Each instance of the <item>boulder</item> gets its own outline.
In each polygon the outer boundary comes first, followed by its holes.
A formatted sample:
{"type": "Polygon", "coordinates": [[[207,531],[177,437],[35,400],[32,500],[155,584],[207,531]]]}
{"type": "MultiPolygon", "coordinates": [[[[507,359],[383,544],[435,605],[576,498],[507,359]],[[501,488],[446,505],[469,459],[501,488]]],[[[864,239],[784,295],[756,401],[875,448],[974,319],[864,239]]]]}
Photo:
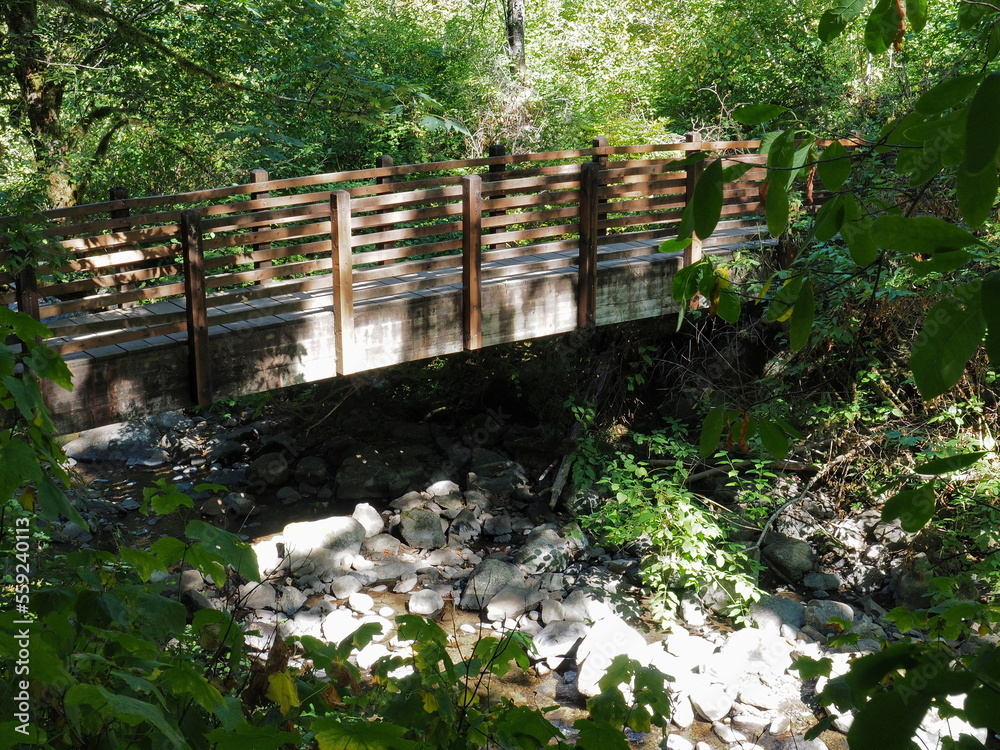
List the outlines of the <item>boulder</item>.
{"type": "Polygon", "coordinates": [[[321,458],[314,456],[305,456],[296,465],[294,477],[297,483],[316,487],[326,483],[329,478],[329,474],[326,462],[321,458]]]}
{"type": "Polygon", "coordinates": [[[570,655],[579,642],[587,635],[588,629],[582,622],[555,621],[545,626],[533,639],[537,657],[543,659],[570,655]]]}
{"type": "Polygon", "coordinates": [[[474,568],[468,579],[465,590],[459,604],[459,608],[467,610],[481,610],[504,587],[512,584],[519,585],[523,583],[523,575],[518,567],[510,563],[494,558],[487,558],[474,568]]]}
{"type": "Polygon", "coordinates": [[[125,422],[96,428],[82,432],[73,440],[63,446],[63,450],[67,457],[82,461],[95,461],[123,463],[129,466],[146,466],[153,467],[163,465],[168,459],[167,454],[160,445],[160,434],[151,425],[132,422],[125,422]]]}
{"type": "Polygon", "coordinates": [[[406,483],[396,471],[392,469],[374,449],[366,448],[344,460],[336,474],[336,483],[337,497],[342,501],[349,501],[391,497],[406,488],[406,483]]]}
{"type": "Polygon", "coordinates": [[[384,522],[381,515],[374,507],[367,503],[362,503],[355,506],[352,517],[360,523],[365,529],[365,538],[369,539],[381,533],[384,527],[384,522]]]}
{"type": "Polygon", "coordinates": [[[829,600],[822,600],[814,599],[807,603],[805,609],[805,624],[810,627],[825,635],[830,635],[840,632],[840,628],[830,625],[832,618],[846,621],[849,625],[853,625],[855,617],[855,611],[851,606],[845,603],[829,600]]]}
{"type": "Polygon", "coordinates": [[[445,603],[443,598],[440,593],[432,589],[425,589],[412,593],[407,604],[409,611],[414,614],[432,617],[437,615],[443,610],[445,603]]]}
{"type": "Polygon", "coordinates": [[[541,529],[529,535],[522,546],[514,556],[514,562],[522,567],[526,574],[532,575],[540,573],[565,569],[570,560],[570,548],[568,542],[552,529],[541,529]]]}
{"type": "Polygon", "coordinates": [[[600,694],[599,681],[604,676],[612,662],[618,656],[623,655],[632,659],[641,660],[645,654],[647,645],[644,637],[619,617],[609,616],[596,623],[580,644],[577,651],[577,660],[580,665],[580,670],[577,677],[577,689],[582,695],[593,697],[600,694]]]}
{"type": "Polygon", "coordinates": [[[405,542],[410,546],[425,549],[435,549],[443,547],[447,544],[447,539],[442,527],[441,520],[437,514],[424,508],[412,508],[401,513],[400,520],[400,532],[405,542]]]}
{"type": "Polygon", "coordinates": [[[489,602],[486,609],[487,618],[492,621],[501,621],[518,618],[540,601],[541,596],[538,592],[521,586],[509,585],[501,589],[489,602]]]}
{"type": "Polygon", "coordinates": [[[774,569],[794,583],[800,583],[804,575],[812,570],[815,556],[812,547],[806,542],[795,539],[784,539],[767,546],[764,550],[764,556],[774,569]]]}
{"type": "Polygon", "coordinates": [[[305,556],[318,550],[340,551],[358,553],[365,538],[365,529],[359,522],[349,517],[335,516],[323,519],[291,523],[284,527],[282,534],[286,551],[297,556],[305,556]]]}
{"type": "Polygon", "coordinates": [[[290,469],[288,463],[283,454],[271,452],[263,454],[253,461],[248,470],[248,475],[251,481],[256,481],[268,486],[275,486],[280,485],[287,481],[290,475],[290,469]]]}

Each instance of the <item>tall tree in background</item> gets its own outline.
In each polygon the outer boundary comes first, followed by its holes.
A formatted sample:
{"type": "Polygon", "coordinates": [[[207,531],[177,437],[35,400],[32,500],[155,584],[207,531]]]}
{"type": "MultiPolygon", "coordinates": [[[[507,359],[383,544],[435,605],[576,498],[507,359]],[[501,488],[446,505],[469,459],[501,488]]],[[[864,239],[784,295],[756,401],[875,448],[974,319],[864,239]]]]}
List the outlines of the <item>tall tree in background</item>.
{"type": "Polygon", "coordinates": [[[505,0],[504,6],[507,43],[512,72],[523,77],[527,70],[525,48],[525,11],[524,0],[505,0]]]}
{"type": "Polygon", "coordinates": [[[390,91],[358,74],[338,35],[345,10],[333,0],[205,0],[197,5],[151,0],[114,4],[96,0],[0,0],[0,171],[9,190],[13,174],[23,178],[15,193],[33,189],[49,207],[105,198],[107,183],[143,171],[165,181],[142,186],[151,190],[173,189],[169,176],[183,183],[232,179],[234,167],[245,169],[232,154],[254,149],[265,156],[306,146],[286,133],[306,122],[320,134],[332,118],[363,120],[396,104],[390,91]]]}

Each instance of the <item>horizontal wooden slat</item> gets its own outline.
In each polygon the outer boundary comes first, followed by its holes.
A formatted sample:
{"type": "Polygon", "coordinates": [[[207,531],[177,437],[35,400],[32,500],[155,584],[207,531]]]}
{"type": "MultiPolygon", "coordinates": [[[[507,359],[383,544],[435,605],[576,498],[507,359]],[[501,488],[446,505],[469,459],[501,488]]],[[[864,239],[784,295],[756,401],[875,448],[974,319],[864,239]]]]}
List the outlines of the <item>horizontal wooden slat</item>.
{"type": "Polygon", "coordinates": [[[680,221],[684,211],[669,211],[653,213],[647,212],[648,213],[635,214],[613,218],[603,219],[598,222],[599,227],[608,228],[627,227],[647,225],[652,226],[667,223],[674,223],[680,221]]]}
{"type": "Polygon", "coordinates": [[[483,235],[483,245],[495,245],[501,243],[510,243],[533,239],[579,233],[579,222],[575,223],[541,227],[533,229],[503,232],[483,235]]]}
{"type": "Polygon", "coordinates": [[[550,191],[535,193],[516,194],[511,196],[494,197],[484,202],[484,209],[488,211],[507,210],[539,206],[556,205],[579,202],[580,196],[579,190],[565,190],[563,191],[550,191]]]}
{"type": "MultiPolygon", "coordinates": [[[[449,255],[435,258],[424,259],[362,269],[358,269],[353,272],[353,277],[355,284],[388,278],[404,278],[408,275],[438,269],[452,267],[461,268],[461,255],[449,255]]],[[[461,249],[461,241],[455,249],[461,249]]]]}
{"type": "Polygon", "coordinates": [[[538,222],[555,221],[568,218],[579,219],[579,209],[576,205],[568,208],[540,210],[536,211],[513,213],[483,217],[482,222],[482,228],[498,228],[538,222]]]}
{"type": "Polygon", "coordinates": [[[355,252],[352,256],[353,266],[355,267],[377,263],[393,262],[422,255],[426,255],[453,252],[462,248],[462,239],[456,239],[437,242],[425,243],[378,250],[355,252]]]}
{"type": "Polygon", "coordinates": [[[78,238],[63,239],[60,243],[66,250],[85,251],[101,250],[123,245],[133,245],[148,242],[168,240],[178,238],[180,234],[180,226],[176,224],[171,224],[166,226],[150,227],[136,230],[78,238]]]}
{"type": "Polygon", "coordinates": [[[579,189],[579,170],[565,175],[550,175],[513,179],[496,182],[483,183],[482,194],[487,197],[494,195],[534,189],[535,188],[545,188],[552,189],[556,186],[562,185],[569,189],[579,189]]]}
{"type": "Polygon", "coordinates": [[[417,227],[408,227],[360,235],[354,235],[351,239],[351,247],[357,247],[367,245],[410,240],[434,236],[461,232],[462,222],[460,221],[444,222],[432,225],[417,227]]]}
{"type": "Polygon", "coordinates": [[[684,208],[685,202],[682,195],[665,195],[642,199],[609,201],[602,209],[602,213],[631,213],[670,208],[684,208]]]}
{"type": "Polygon", "coordinates": [[[40,314],[43,319],[63,315],[68,315],[102,309],[123,304],[183,295],[184,291],[183,282],[174,283],[102,295],[89,296],[77,300],[41,305],[40,314]]]}
{"type": "Polygon", "coordinates": [[[462,194],[461,184],[436,188],[413,190],[408,190],[376,196],[357,197],[352,200],[352,211],[358,213],[395,209],[432,202],[461,198],[462,194]]]}
{"type": "Polygon", "coordinates": [[[317,222],[257,232],[252,234],[244,233],[203,240],[202,246],[205,251],[215,250],[227,247],[234,247],[306,238],[323,234],[330,234],[330,220],[317,222]]]}
{"type": "Polygon", "coordinates": [[[578,249],[579,242],[576,238],[521,246],[514,246],[485,250],[482,255],[483,263],[524,257],[534,255],[578,249]]]}
{"type": "Polygon", "coordinates": [[[363,216],[352,216],[351,229],[365,229],[392,226],[396,224],[432,220],[462,215],[462,203],[450,203],[445,205],[430,206],[388,213],[363,216]]]}

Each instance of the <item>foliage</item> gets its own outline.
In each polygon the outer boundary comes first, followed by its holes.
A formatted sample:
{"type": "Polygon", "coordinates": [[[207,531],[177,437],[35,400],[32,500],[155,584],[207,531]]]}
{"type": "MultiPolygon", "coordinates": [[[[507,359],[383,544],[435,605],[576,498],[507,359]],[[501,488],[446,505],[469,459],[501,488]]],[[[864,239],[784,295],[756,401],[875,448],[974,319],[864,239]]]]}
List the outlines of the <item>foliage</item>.
{"type": "Polygon", "coordinates": [[[601,446],[593,428],[593,408],[573,406],[577,418],[590,428],[577,447],[571,472],[578,491],[594,487],[605,499],[598,509],[581,517],[581,525],[603,542],[622,547],[646,546],[641,571],[651,593],[650,611],[659,621],[668,622],[674,618],[679,600],[686,590],[724,603],[719,610],[740,618],[750,602],[759,598],[756,582],[757,565],[740,545],[729,540],[729,525],[704,506],[685,484],[696,449],[687,439],[687,429],[675,420],[651,435],[633,434],[632,439],[651,456],[669,456],[665,466],[650,467],[650,463],[620,449],[610,454],[601,446]]]}

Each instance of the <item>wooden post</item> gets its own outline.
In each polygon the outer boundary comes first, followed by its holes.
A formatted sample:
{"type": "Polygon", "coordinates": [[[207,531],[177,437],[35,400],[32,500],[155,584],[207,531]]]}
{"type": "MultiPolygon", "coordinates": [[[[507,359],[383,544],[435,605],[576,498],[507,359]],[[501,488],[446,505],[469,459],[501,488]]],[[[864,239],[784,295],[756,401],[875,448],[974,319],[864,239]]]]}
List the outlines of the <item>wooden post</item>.
{"type": "MultiPolygon", "coordinates": [[[[266,183],[269,179],[269,171],[262,169],[253,169],[251,172],[251,183],[266,183]]],[[[251,248],[253,253],[268,251],[271,247],[270,243],[252,243],[251,248]]],[[[269,191],[251,192],[250,197],[252,201],[261,200],[271,197],[269,191]]],[[[271,260],[254,261],[254,270],[269,268],[273,265],[271,260]]],[[[264,286],[273,282],[272,278],[262,278],[257,280],[258,285],[264,286]]],[[[255,227],[252,234],[257,234],[266,231],[270,227],[255,227]]]]}
{"type": "Polygon", "coordinates": [[[578,287],[577,291],[578,311],[578,328],[592,328],[596,322],[597,249],[598,229],[598,199],[600,166],[592,161],[582,164],[581,178],[580,219],[580,244],[578,264],[578,287]]]}
{"type": "MultiPolygon", "coordinates": [[[[394,166],[393,157],[386,155],[381,155],[376,158],[376,168],[386,168],[394,166]]],[[[394,182],[394,176],[390,174],[385,176],[375,177],[375,185],[391,184],[394,182]]],[[[395,247],[395,243],[392,242],[376,243],[376,249],[379,250],[395,247]]],[[[389,265],[393,261],[381,261],[378,265],[389,265]]],[[[386,209],[378,213],[390,213],[392,209],[386,209]]]]}
{"type": "Polygon", "coordinates": [[[356,371],[354,330],[353,261],[351,242],[351,195],[345,189],[331,192],[331,246],[333,269],[333,304],[335,319],[335,347],[338,375],[347,375],[356,371]]]}
{"type": "MultiPolygon", "coordinates": [[[[703,170],[703,160],[685,166],[685,204],[689,205],[693,198],[695,188],[703,170]]],[[[684,251],[683,260],[683,265],[688,266],[698,261],[703,257],[702,240],[693,233],[691,242],[684,251]]],[[[686,133],[685,140],[689,143],[700,143],[701,139],[700,133],[694,131],[686,133]]],[[[694,151],[688,151],[687,155],[691,155],[694,151]]]]}
{"type": "Polygon", "coordinates": [[[204,256],[202,245],[201,218],[197,211],[184,211],[181,218],[187,327],[188,341],[189,367],[193,400],[200,406],[206,407],[212,404],[211,369],[209,345],[204,256]]]}
{"type": "MultiPolygon", "coordinates": [[[[597,218],[598,224],[597,237],[602,237],[607,235],[607,231],[606,227],[600,227],[600,222],[606,220],[608,211],[607,208],[608,200],[600,200],[598,206],[597,218]]],[[[607,154],[600,154],[594,156],[592,161],[599,166],[599,170],[606,170],[607,166],[608,158],[607,154]]],[[[608,146],[608,138],[601,136],[593,138],[592,144],[594,148],[604,148],[608,146]]],[[[603,185],[603,181],[598,171],[598,189],[603,185]]]]}
{"type": "MultiPolygon", "coordinates": [[[[112,187],[109,191],[109,201],[121,201],[125,200],[129,197],[127,190],[123,187],[112,187]]],[[[108,216],[112,219],[127,219],[130,212],[127,207],[110,210],[108,216]]],[[[123,274],[135,270],[138,266],[134,264],[119,266],[118,273],[123,274]]],[[[125,292],[135,288],[135,284],[128,282],[123,282],[118,287],[120,292],[125,292]]],[[[136,302],[127,302],[120,305],[121,308],[131,307],[135,306],[136,302]]],[[[130,228],[126,223],[125,228],[130,228]]]]}
{"type": "MultiPolygon", "coordinates": [[[[28,315],[36,321],[40,320],[40,305],[36,274],[33,266],[25,266],[18,275],[16,285],[16,299],[18,311],[28,315]]],[[[22,350],[26,355],[28,347],[26,343],[22,343],[22,350]]]]}
{"type": "Polygon", "coordinates": [[[463,190],[463,341],[465,350],[475,350],[482,347],[481,271],[482,221],[482,178],[478,175],[466,175],[461,178],[463,190]]]}

